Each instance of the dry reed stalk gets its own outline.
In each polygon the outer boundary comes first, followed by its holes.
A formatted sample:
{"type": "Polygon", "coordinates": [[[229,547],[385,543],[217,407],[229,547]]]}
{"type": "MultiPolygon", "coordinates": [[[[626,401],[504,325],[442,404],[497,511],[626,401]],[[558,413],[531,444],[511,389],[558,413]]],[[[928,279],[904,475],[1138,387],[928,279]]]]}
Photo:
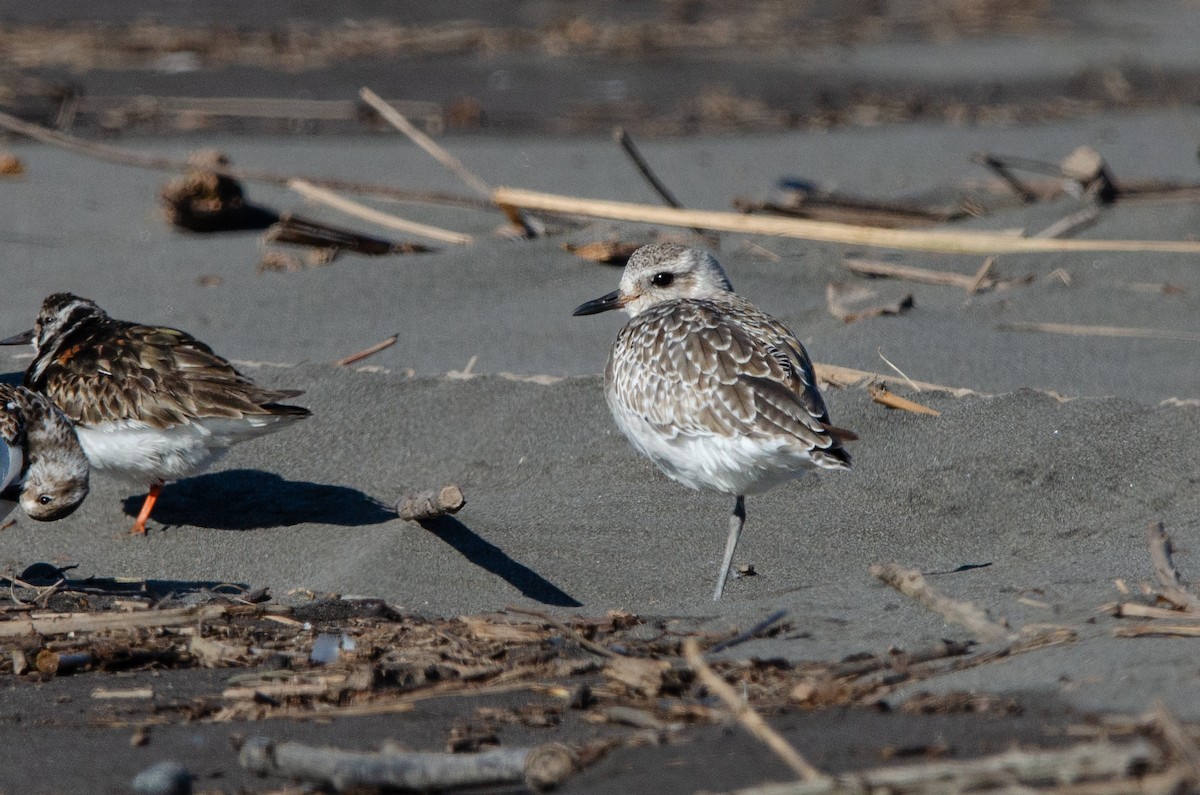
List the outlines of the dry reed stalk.
{"type": "Polygon", "coordinates": [[[779,236],[835,243],[951,253],[990,254],[1017,252],[1126,251],[1180,253],[1200,253],[1200,241],[1130,240],[1069,240],[1014,237],[989,232],[903,230],[786,218],[747,215],[731,212],[685,210],[633,203],[590,199],[499,186],[492,192],[492,200],[502,207],[692,228],[697,227],[718,231],[779,236]]]}

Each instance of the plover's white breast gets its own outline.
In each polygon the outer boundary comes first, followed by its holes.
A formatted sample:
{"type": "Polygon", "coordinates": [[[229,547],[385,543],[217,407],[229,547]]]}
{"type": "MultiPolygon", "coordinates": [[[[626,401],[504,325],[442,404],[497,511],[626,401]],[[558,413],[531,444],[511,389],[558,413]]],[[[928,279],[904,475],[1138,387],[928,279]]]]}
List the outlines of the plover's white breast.
{"type": "Polygon", "coordinates": [[[634,445],[672,479],[692,488],[736,495],[760,493],[817,468],[845,468],[845,460],[826,451],[835,445],[822,426],[825,405],[805,392],[805,384],[787,364],[795,354],[769,327],[762,326],[762,315],[730,292],[724,301],[700,300],[667,302],[643,312],[628,323],[613,346],[606,371],[606,397],[618,426],[634,445]]]}

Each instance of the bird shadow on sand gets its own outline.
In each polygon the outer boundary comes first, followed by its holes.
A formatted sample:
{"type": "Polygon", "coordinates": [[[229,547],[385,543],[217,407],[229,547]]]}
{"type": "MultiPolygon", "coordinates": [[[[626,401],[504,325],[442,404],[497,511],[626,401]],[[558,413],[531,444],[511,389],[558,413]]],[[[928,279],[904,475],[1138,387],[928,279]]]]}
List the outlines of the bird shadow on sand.
{"type": "MultiPolygon", "coordinates": [[[[246,530],[311,523],[344,526],[362,526],[379,524],[396,519],[395,508],[351,487],[287,480],[276,474],[251,469],[237,469],[203,475],[168,484],[164,487],[152,514],[151,521],[167,525],[183,525],[213,529],[246,530]]],[[[125,499],[123,507],[126,514],[136,516],[144,500],[144,494],[136,494],[125,499]]]]}
{"type": "Polygon", "coordinates": [[[419,524],[460,553],[473,564],[499,577],[521,592],[525,596],[546,605],[565,607],[582,607],[581,603],[525,565],[513,559],[498,547],[481,537],[454,517],[441,516],[436,518],[421,520],[419,524]]]}
{"type": "Polygon", "coordinates": [[[13,386],[19,386],[23,383],[24,372],[12,372],[0,373],[0,383],[7,384],[13,386]]]}

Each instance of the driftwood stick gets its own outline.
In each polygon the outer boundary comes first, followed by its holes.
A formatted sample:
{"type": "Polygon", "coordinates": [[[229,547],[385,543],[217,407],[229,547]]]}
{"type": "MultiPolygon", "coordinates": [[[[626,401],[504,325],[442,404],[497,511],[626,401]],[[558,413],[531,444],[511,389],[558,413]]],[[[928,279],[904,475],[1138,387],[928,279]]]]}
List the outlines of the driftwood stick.
{"type": "Polygon", "coordinates": [[[815,374],[820,380],[841,386],[862,386],[875,382],[905,386],[922,391],[942,391],[957,397],[976,396],[987,397],[991,395],[966,388],[954,387],[873,372],[823,363],[813,363],[815,374]]]}
{"type": "MultiPolygon", "coordinates": [[[[51,145],[88,157],[115,164],[168,172],[188,172],[195,166],[186,159],[180,160],[161,155],[149,154],[94,142],[28,122],[0,111],[0,127],[46,144],[51,145]]],[[[397,189],[389,186],[336,179],[307,177],[307,182],[327,189],[385,197],[397,200],[477,208],[488,208],[494,205],[489,201],[455,194],[397,189]]],[[[272,172],[235,168],[219,167],[210,170],[237,180],[275,185],[285,187],[295,177],[272,172]]]]}
{"type": "Polygon", "coordinates": [[[1156,622],[1129,626],[1119,626],[1113,629],[1113,637],[1136,637],[1163,636],[1190,637],[1200,637],[1200,625],[1195,624],[1185,625],[1167,625],[1156,622]]]}
{"type": "Polygon", "coordinates": [[[1043,322],[1012,322],[996,324],[996,329],[1004,331],[1051,333],[1065,335],[1168,340],[1169,341],[1200,342],[1200,333],[1129,327],[1083,325],[1043,322]]]}
{"type": "Polygon", "coordinates": [[[976,634],[983,642],[1012,641],[1017,636],[1007,628],[989,619],[983,610],[972,603],[949,598],[939,592],[927,583],[923,575],[915,569],[909,569],[894,563],[872,565],[869,570],[872,575],[928,609],[941,614],[946,621],[963,627],[976,634]]]}
{"type": "Polygon", "coordinates": [[[696,637],[688,637],[684,642],[683,648],[685,659],[695,672],[698,679],[731,710],[736,720],[750,733],[765,744],[800,777],[801,781],[810,783],[828,781],[827,777],[804,758],[790,743],[767,724],[748,702],[744,701],[727,682],[714,672],[703,659],[696,637]]]}
{"type": "Polygon", "coordinates": [[[500,187],[491,194],[497,205],[571,215],[752,234],[771,235],[836,243],[952,253],[995,254],[1014,252],[1127,251],[1177,253],[1200,253],[1200,241],[1132,240],[1097,240],[1025,238],[985,232],[892,229],[798,219],[747,215],[731,212],[687,210],[632,203],[600,200],[500,187]]]}
{"type": "Polygon", "coordinates": [[[526,237],[535,237],[538,233],[516,206],[494,201],[493,189],[484,181],[468,169],[456,158],[408,121],[401,113],[368,88],[364,87],[360,91],[360,97],[380,114],[382,118],[406,136],[485,199],[492,199],[494,204],[500,208],[514,225],[521,228],[526,237]]]}
{"type": "Polygon", "coordinates": [[[1098,207],[1090,206],[1083,209],[1067,215],[1032,236],[1036,238],[1062,238],[1093,224],[1100,218],[1100,211],[1098,207]]]}
{"type": "Polygon", "coordinates": [[[1179,572],[1173,561],[1173,547],[1171,539],[1165,530],[1164,524],[1160,521],[1151,523],[1147,528],[1147,539],[1150,555],[1154,565],[1155,571],[1163,590],[1163,596],[1169,601],[1190,612],[1200,611],[1200,599],[1187,590],[1184,586],[1179,572]]]}
{"type": "Polygon", "coordinates": [[[396,344],[399,335],[397,334],[385,339],[358,352],[348,355],[337,360],[333,364],[336,366],[347,366],[359,362],[396,344]]]}
{"type": "Polygon", "coordinates": [[[446,484],[437,491],[426,491],[404,497],[397,506],[397,512],[400,518],[407,521],[417,521],[436,518],[443,515],[457,513],[465,504],[466,500],[460,487],[455,484],[446,484]]]}
{"type": "Polygon", "coordinates": [[[36,614],[19,616],[0,622],[0,638],[6,638],[37,634],[42,635],[60,635],[75,632],[92,632],[117,629],[148,628],[167,626],[178,626],[220,618],[229,611],[225,605],[203,605],[203,606],[124,613],[77,613],[54,615],[36,614]]]}
{"type": "Polygon", "coordinates": [[[941,412],[932,408],[903,397],[892,392],[884,384],[870,384],[868,388],[868,392],[874,402],[889,408],[902,410],[930,416],[940,416],[941,412]]]}
{"type": "Polygon", "coordinates": [[[359,93],[360,97],[378,113],[381,117],[420,147],[482,197],[490,198],[491,188],[480,178],[468,169],[457,159],[415,126],[402,114],[369,88],[363,87],[359,93]]]}
{"type": "Polygon", "coordinates": [[[938,271],[882,261],[847,257],[843,261],[843,266],[857,274],[872,277],[886,277],[933,285],[958,287],[969,291],[976,282],[976,277],[945,271],[938,271]]]}
{"type": "MultiPolygon", "coordinates": [[[[866,795],[873,792],[909,793],[982,791],[1004,791],[1015,784],[1037,785],[1054,784],[1062,785],[1096,781],[1137,785],[1147,769],[1162,769],[1162,755],[1147,741],[1139,740],[1121,746],[1107,741],[1080,744],[1061,750],[1032,750],[1014,749],[1000,754],[965,761],[940,761],[870,769],[819,781],[769,785],[739,790],[729,795],[866,795]]],[[[1127,787],[1123,789],[1106,789],[1107,792],[1136,791],[1141,789],[1127,787]]]]}
{"type": "Polygon", "coordinates": [[[968,293],[973,295],[979,292],[988,282],[988,277],[996,261],[996,256],[989,256],[984,261],[976,273],[967,289],[968,293]]]}
{"type": "Polygon", "coordinates": [[[326,785],[338,790],[383,788],[411,792],[445,791],[469,787],[525,784],[538,791],[561,784],[576,770],[574,756],[565,745],[551,744],[527,748],[498,749],[472,754],[388,751],[374,753],[308,746],[293,742],[275,742],[265,737],[257,736],[246,740],[239,753],[239,764],[257,774],[283,776],[326,785]]]}
{"type": "Polygon", "coordinates": [[[459,244],[468,244],[474,241],[472,236],[409,220],[377,210],[366,205],[344,198],[304,180],[292,179],[287,182],[288,187],[308,200],[329,206],[342,212],[388,228],[419,235],[444,242],[459,244]]]}

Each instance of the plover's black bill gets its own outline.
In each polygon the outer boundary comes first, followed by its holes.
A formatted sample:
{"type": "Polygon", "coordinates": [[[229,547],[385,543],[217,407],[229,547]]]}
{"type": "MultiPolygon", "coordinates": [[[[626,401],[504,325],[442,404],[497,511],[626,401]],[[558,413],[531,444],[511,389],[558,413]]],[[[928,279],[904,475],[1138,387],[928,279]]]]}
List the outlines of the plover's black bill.
{"type": "Polygon", "coordinates": [[[621,306],[619,291],[614,291],[599,298],[584,303],[577,307],[573,312],[573,316],[582,316],[595,314],[620,308],[621,306]]]}

